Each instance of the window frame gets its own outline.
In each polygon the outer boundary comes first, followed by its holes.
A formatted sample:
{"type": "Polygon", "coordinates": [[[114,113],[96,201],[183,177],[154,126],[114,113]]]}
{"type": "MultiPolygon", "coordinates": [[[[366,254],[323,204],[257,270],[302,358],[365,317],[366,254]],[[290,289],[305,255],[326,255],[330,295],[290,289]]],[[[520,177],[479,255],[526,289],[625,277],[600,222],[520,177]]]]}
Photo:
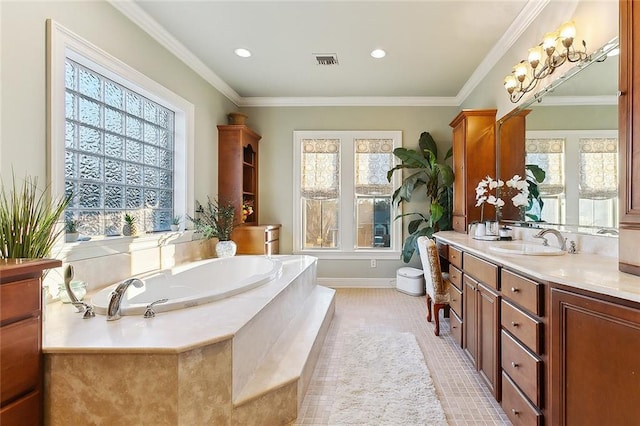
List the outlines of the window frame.
{"type": "MultiPolygon", "coordinates": [[[[47,25],[47,149],[48,166],[47,173],[52,197],[64,197],[65,178],[65,62],[67,57],[165,107],[175,112],[174,158],[174,196],[173,205],[174,215],[193,215],[194,197],[194,124],[195,110],[194,105],[165,87],[106,52],[75,34],[49,18],[47,25]]],[[[92,239],[102,239],[107,237],[92,237],[92,239]]]]}
{"type": "MultiPolygon", "coordinates": [[[[402,147],[402,131],[397,130],[389,131],[375,131],[365,130],[359,131],[314,130],[310,131],[293,131],[293,232],[293,253],[298,254],[306,254],[325,259],[399,259],[403,243],[402,226],[402,220],[395,220],[396,216],[402,212],[402,206],[392,206],[391,217],[391,230],[392,234],[390,247],[375,247],[357,248],[356,224],[357,216],[357,200],[355,196],[355,139],[392,139],[394,148],[402,147]],[[303,139],[340,139],[341,143],[340,156],[340,181],[339,210],[340,248],[312,249],[305,249],[303,243],[303,207],[300,196],[301,180],[302,176],[301,165],[302,156],[301,143],[303,139]]],[[[394,173],[391,184],[394,190],[400,186],[402,179],[401,173],[394,173]]],[[[397,158],[393,155],[393,165],[397,165],[397,158]]]]}

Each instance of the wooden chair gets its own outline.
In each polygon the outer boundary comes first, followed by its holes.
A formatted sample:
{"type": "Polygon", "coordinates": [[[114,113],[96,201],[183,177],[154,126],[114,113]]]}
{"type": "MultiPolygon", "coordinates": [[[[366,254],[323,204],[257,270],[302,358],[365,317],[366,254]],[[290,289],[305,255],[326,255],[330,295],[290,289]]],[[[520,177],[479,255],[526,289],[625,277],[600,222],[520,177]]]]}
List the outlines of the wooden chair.
{"type": "Polygon", "coordinates": [[[432,302],[433,304],[433,312],[435,319],[435,335],[439,336],[440,327],[439,326],[439,313],[441,309],[446,308],[445,313],[447,313],[449,306],[449,287],[450,283],[447,273],[442,273],[441,270],[438,251],[434,241],[424,236],[417,238],[417,243],[423,268],[426,287],[427,321],[431,323],[432,311],[432,302]]]}

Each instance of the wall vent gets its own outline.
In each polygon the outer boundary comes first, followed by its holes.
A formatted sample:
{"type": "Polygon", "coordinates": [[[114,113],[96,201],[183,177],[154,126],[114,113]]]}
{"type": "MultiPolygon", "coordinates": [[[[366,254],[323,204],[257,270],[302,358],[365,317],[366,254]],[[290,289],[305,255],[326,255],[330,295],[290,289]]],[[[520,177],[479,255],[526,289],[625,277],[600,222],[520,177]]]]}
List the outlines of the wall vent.
{"type": "Polygon", "coordinates": [[[316,61],[317,65],[330,66],[334,65],[338,65],[338,61],[337,54],[332,53],[330,54],[322,53],[324,54],[314,54],[316,61]]]}

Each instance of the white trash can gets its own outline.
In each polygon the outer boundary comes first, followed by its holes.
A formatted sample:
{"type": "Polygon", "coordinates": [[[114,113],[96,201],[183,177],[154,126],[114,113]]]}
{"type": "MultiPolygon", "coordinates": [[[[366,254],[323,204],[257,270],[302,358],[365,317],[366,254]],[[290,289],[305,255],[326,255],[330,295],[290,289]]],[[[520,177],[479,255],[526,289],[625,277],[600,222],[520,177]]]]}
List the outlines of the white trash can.
{"type": "Polygon", "coordinates": [[[421,296],[425,294],[425,285],[423,272],[422,270],[410,267],[402,267],[397,270],[396,287],[398,291],[414,296],[421,296]]]}

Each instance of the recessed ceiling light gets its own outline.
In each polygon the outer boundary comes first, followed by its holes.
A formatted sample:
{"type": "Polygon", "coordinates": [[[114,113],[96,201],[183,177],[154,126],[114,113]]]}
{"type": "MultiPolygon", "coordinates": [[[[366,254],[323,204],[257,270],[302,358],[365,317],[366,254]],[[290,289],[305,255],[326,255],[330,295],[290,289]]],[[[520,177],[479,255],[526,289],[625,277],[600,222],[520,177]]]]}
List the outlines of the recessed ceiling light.
{"type": "Polygon", "coordinates": [[[380,59],[386,56],[386,52],[384,50],[380,49],[376,49],[371,52],[371,55],[373,58],[380,59]]]}
{"type": "Polygon", "coordinates": [[[244,48],[238,48],[234,50],[234,53],[238,56],[243,58],[247,58],[251,56],[251,52],[248,50],[244,48]]]}

